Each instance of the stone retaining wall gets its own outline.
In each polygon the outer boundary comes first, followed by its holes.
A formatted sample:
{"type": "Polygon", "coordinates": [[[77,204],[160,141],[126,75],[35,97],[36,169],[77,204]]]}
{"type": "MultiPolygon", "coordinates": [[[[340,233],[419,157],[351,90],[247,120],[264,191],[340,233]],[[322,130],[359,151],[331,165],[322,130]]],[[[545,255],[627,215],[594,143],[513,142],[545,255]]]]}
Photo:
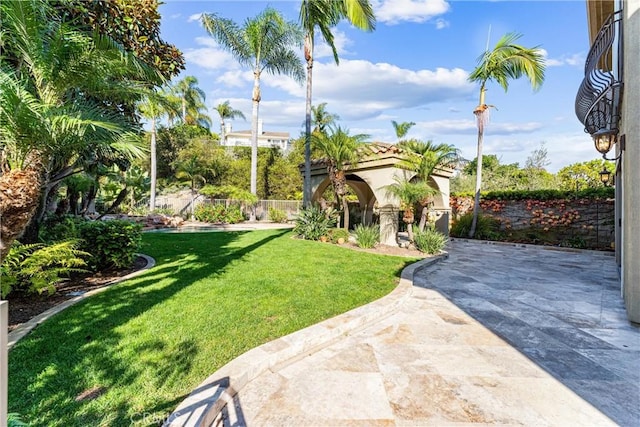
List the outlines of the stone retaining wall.
{"type": "MultiPolygon", "coordinates": [[[[614,199],[559,199],[542,201],[538,200],[481,200],[481,214],[495,218],[500,222],[500,231],[504,240],[594,249],[614,249],[614,199]]],[[[473,197],[450,196],[453,222],[461,216],[473,211],[473,197]]]]}

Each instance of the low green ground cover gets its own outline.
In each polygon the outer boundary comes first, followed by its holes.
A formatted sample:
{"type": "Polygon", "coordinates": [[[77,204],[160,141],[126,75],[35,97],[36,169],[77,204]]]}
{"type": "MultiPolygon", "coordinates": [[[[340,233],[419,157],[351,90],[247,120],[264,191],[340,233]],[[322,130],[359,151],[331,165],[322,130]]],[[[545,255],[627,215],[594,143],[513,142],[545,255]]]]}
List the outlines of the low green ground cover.
{"type": "Polygon", "coordinates": [[[124,282],[65,311],[41,325],[15,347],[10,354],[9,406],[11,412],[19,412],[31,425],[64,426],[157,424],[205,378],[227,362],[253,347],[376,299],[390,292],[397,282],[400,270],[414,260],[378,255],[291,238],[291,232],[271,231],[171,234],[144,234],[142,251],[156,258],[157,266],[137,278],[124,282]]]}

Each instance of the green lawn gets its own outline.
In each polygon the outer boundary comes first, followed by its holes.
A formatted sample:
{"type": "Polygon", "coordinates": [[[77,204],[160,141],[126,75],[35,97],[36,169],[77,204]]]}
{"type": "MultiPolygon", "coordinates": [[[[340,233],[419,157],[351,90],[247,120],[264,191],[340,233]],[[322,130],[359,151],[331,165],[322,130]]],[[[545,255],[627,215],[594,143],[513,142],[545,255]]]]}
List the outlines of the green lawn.
{"type": "Polygon", "coordinates": [[[19,412],[33,425],[64,426],[130,425],[147,413],[147,421],[165,418],[195,386],[224,364],[253,347],[376,299],[390,292],[398,281],[400,270],[413,260],[354,251],[333,245],[292,239],[289,231],[270,231],[173,234],[145,233],[143,251],[156,259],[158,265],[139,277],[122,283],[67,310],[42,324],[12,350],[9,357],[9,412],[19,412]],[[99,397],[77,400],[78,395],[92,388],[99,397]]]}

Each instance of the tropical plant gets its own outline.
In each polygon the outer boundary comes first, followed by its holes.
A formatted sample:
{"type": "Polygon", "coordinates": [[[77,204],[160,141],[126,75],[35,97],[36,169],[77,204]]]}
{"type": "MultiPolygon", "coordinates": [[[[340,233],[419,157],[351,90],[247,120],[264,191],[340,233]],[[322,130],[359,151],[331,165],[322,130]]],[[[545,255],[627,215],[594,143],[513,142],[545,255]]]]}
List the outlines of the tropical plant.
{"type": "Polygon", "coordinates": [[[203,184],[207,181],[203,175],[205,168],[199,160],[198,156],[194,154],[188,157],[183,158],[179,158],[176,164],[176,178],[184,180],[188,183],[190,189],[191,199],[190,208],[191,206],[191,216],[195,215],[194,214],[196,190],[200,184],[203,184]]]}
{"type": "Polygon", "coordinates": [[[194,125],[198,125],[207,129],[211,128],[211,119],[205,112],[207,108],[204,102],[206,98],[206,94],[202,89],[198,87],[198,79],[193,76],[187,76],[171,86],[171,92],[178,97],[181,108],[181,116],[183,124],[194,125]]]}
{"type": "Polygon", "coordinates": [[[357,224],[354,230],[356,240],[356,244],[361,248],[372,248],[378,243],[380,238],[380,234],[379,225],[369,225],[357,224]]]}
{"type": "Polygon", "coordinates": [[[415,221],[415,215],[414,208],[415,204],[423,200],[429,195],[434,195],[437,191],[430,187],[426,182],[420,181],[412,182],[405,178],[401,178],[395,177],[393,184],[386,186],[386,190],[388,194],[400,199],[400,208],[403,212],[403,221],[407,227],[408,237],[410,242],[414,242],[413,225],[415,221]]]}
{"type": "Polygon", "coordinates": [[[429,188],[424,194],[424,198],[418,201],[421,207],[419,227],[419,231],[423,231],[427,222],[428,212],[434,196],[440,192],[431,184],[430,178],[436,169],[441,168],[453,168],[459,164],[461,160],[460,153],[453,145],[443,144],[436,144],[431,141],[424,142],[416,139],[412,139],[402,141],[397,145],[405,151],[406,157],[399,163],[399,167],[416,173],[414,181],[420,181],[426,184],[429,188]]]}
{"type": "Polygon", "coordinates": [[[488,121],[490,105],[485,104],[486,86],[487,82],[495,81],[507,92],[510,79],[518,79],[526,75],[533,89],[537,90],[542,84],[544,80],[545,62],[543,52],[539,47],[527,48],[514,43],[522,36],[516,33],[508,33],[502,37],[490,52],[488,48],[477,60],[478,65],[469,76],[469,82],[480,82],[480,91],[479,104],[474,111],[478,129],[477,156],[477,164],[475,194],[472,224],[469,230],[469,237],[473,238],[476,230],[480,205],[480,193],[482,186],[482,156],[484,128],[488,121]]]}
{"type": "Polygon", "coordinates": [[[40,294],[46,292],[50,294],[55,293],[55,284],[61,281],[63,276],[67,276],[73,272],[82,272],[87,271],[83,269],[87,264],[84,259],[91,255],[78,249],[80,245],[79,240],[67,240],[48,245],[42,244],[31,244],[23,245],[17,242],[12,246],[4,262],[0,267],[0,278],[1,288],[0,297],[4,298],[13,290],[19,287],[24,287],[27,291],[40,294]]]}
{"type": "Polygon", "coordinates": [[[154,211],[156,196],[157,172],[157,127],[158,123],[163,117],[172,113],[177,115],[179,108],[174,101],[173,103],[168,93],[163,91],[151,91],[137,107],[142,116],[150,120],[150,194],[149,209],[154,211]]]}
{"type": "Polygon", "coordinates": [[[448,240],[448,238],[442,233],[436,230],[434,226],[432,226],[422,231],[418,231],[415,236],[414,244],[420,251],[429,254],[438,254],[443,250],[448,240]]]}
{"type": "Polygon", "coordinates": [[[312,132],[320,132],[324,133],[329,126],[335,126],[336,122],[341,118],[337,114],[329,113],[326,109],[327,102],[325,102],[311,107],[313,117],[312,121],[315,126],[312,132]]]}
{"type": "Polygon", "coordinates": [[[24,232],[30,220],[35,226],[23,236],[27,242],[35,241],[40,223],[45,214],[48,198],[53,197],[59,183],[66,177],[102,163],[119,163],[125,166],[133,158],[144,153],[135,122],[126,111],[139,98],[145,84],[158,84],[161,80],[158,74],[105,37],[89,36],[64,22],[52,18],[54,13],[48,2],[37,0],[28,2],[9,0],[0,3],[3,22],[0,28],[4,54],[0,74],[0,133],[2,137],[0,188],[0,210],[4,214],[0,232],[0,263],[15,238],[24,232]]]}
{"type": "MultiPolygon", "coordinates": [[[[254,83],[252,95],[251,169],[250,184],[250,190],[252,194],[257,194],[258,130],[259,104],[261,100],[260,80],[263,71],[274,74],[282,74],[292,77],[298,81],[303,81],[304,73],[301,62],[291,46],[301,45],[302,39],[302,34],[299,28],[295,23],[286,21],[280,13],[272,8],[268,7],[256,17],[247,19],[242,27],[231,20],[219,17],[215,14],[203,14],[201,20],[205,29],[221,46],[232,54],[241,66],[249,67],[254,73],[254,83]]],[[[252,208],[250,220],[255,220],[255,210],[252,208]]]]}
{"type": "Polygon", "coordinates": [[[241,208],[238,204],[233,204],[229,206],[225,206],[224,204],[207,204],[203,203],[196,207],[194,213],[196,220],[209,223],[219,223],[234,224],[243,221],[244,217],[242,213],[241,208]]]}
{"type": "Polygon", "coordinates": [[[319,207],[315,206],[311,206],[306,208],[301,209],[295,220],[295,226],[293,230],[294,234],[305,240],[318,240],[323,236],[328,236],[329,230],[335,225],[337,216],[335,210],[331,209],[323,210],[319,207]]]}
{"type": "Polygon", "coordinates": [[[355,166],[363,153],[357,148],[370,136],[364,134],[350,135],[348,130],[344,130],[340,127],[329,129],[330,133],[313,133],[312,140],[314,145],[324,156],[328,174],[338,201],[338,205],[342,207],[344,217],[343,226],[345,230],[349,230],[349,215],[348,202],[345,196],[347,192],[346,175],[345,170],[350,166],[355,166]]]}
{"type": "Polygon", "coordinates": [[[325,42],[331,47],[335,63],[339,64],[338,53],[334,43],[334,37],[330,29],[338,24],[341,19],[345,18],[357,28],[367,31],[373,31],[375,27],[375,17],[371,6],[368,0],[302,0],[300,10],[300,20],[304,33],[304,54],[307,67],[306,79],[307,83],[306,92],[305,131],[305,165],[303,191],[303,204],[308,207],[311,202],[311,134],[312,100],[312,73],[314,57],[315,33],[318,28],[325,42]]]}
{"type": "MultiPolygon", "coordinates": [[[[500,223],[497,219],[481,214],[477,216],[476,227],[474,238],[478,239],[493,240],[499,240],[500,234],[500,223]]],[[[464,215],[453,221],[450,231],[450,235],[456,237],[468,237],[473,221],[474,217],[472,213],[464,215]]]]}
{"type": "Polygon", "coordinates": [[[220,118],[221,134],[221,138],[220,138],[222,145],[226,145],[226,134],[225,119],[234,119],[239,117],[246,120],[244,114],[239,110],[233,109],[230,105],[230,101],[228,100],[222,103],[221,103],[216,106],[216,110],[220,118]]]}
{"type": "Polygon", "coordinates": [[[391,121],[391,122],[395,132],[399,142],[400,141],[407,135],[407,134],[412,127],[415,126],[416,122],[403,122],[399,123],[394,120],[391,121]]]}

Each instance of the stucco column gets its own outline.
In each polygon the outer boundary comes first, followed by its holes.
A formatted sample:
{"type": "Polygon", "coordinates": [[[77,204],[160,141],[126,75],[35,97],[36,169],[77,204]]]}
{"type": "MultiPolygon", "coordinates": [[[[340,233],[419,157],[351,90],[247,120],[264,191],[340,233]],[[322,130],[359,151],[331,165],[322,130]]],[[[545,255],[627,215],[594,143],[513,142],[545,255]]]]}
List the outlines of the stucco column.
{"type": "Polygon", "coordinates": [[[379,223],[380,221],[380,243],[383,244],[393,246],[397,246],[398,218],[398,209],[392,206],[388,205],[380,208],[379,223]]]}

